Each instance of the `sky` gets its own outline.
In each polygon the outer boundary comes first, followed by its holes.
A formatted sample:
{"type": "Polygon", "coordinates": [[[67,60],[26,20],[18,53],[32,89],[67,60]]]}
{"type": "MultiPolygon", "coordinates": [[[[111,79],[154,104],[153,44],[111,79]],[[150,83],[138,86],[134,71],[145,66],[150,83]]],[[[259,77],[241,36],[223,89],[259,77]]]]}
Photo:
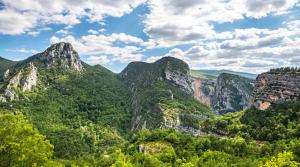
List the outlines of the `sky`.
{"type": "Polygon", "coordinates": [[[300,0],[0,0],[0,57],[18,61],[43,51],[52,44],[59,42],[70,42],[79,54],[82,60],[91,65],[100,64],[115,72],[120,72],[130,61],[138,61],[153,62],[165,56],[172,56],[184,60],[193,69],[223,69],[253,73],[259,73],[267,71],[271,68],[287,66],[300,66],[300,0]]]}

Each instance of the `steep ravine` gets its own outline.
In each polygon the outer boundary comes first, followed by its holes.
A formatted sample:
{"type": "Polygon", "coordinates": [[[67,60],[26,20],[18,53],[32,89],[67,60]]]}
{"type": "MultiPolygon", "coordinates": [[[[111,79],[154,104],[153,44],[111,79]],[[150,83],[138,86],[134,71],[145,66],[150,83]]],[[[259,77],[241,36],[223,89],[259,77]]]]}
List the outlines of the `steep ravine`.
{"type": "Polygon", "coordinates": [[[219,75],[216,80],[210,80],[198,78],[193,78],[194,97],[196,99],[202,103],[206,104],[212,107],[213,111],[218,114],[224,114],[228,112],[233,112],[242,110],[246,108],[250,105],[251,101],[251,95],[253,91],[254,85],[254,81],[237,75],[223,73],[223,74],[219,75]]]}

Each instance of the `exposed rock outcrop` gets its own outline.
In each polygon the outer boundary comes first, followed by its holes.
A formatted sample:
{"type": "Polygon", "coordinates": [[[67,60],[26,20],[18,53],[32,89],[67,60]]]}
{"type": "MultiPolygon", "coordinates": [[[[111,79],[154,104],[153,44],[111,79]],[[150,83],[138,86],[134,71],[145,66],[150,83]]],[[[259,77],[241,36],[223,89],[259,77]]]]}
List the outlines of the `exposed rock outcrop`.
{"type": "Polygon", "coordinates": [[[4,96],[0,96],[0,103],[3,103],[7,102],[6,98],[4,96]]]}
{"type": "Polygon", "coordinates": [[[253,105],[258,109],[263,110],[267,109],[273,104],[283,103],[287,102],[298,101],[300,100],[300,73],[272,73],[268,72],[270,73],[265,73],[261,74],[257,77],[256,82],[255,90],[253,94],[253,105]]]}
{"type": "Polygon", "coordinates": [[[36,86],[38,81],[37,72],[37,67],[36,67],[31,63],[30,62],[29,72],[24,78],[22,85],[22,88],[23,92],[30,91],[31,91],[32,87],[36,86]]]}
{"type": "Polygon", "coordinates": [[[192,97],[193,93],[192,82],[189,66],[181,60],[171,57],[165,57],[153,63],[135,62],[129,64],[119,75],[121,79],[129,88],[133,94],[132,99],[133,116],[132,123],[132,130],[134,131],[143,128],[172,127],[174,128],[181,125],[181,120],[182,116],[180,116],[179,111],[175,109],[164,104],[160,104],[157,95],[161,93],[160,97],[164,97],[171,100],[178,98],[178,93],[174,95],[175,92],[172,92],[171,87],[176,87],[177,91],[179,89],[187,96],[192,97]],[[151,103],[148,99],[152,99],[151,103]]]}
{"type": "Polygon", "coordinates": [[[230,112],[239,111],[246,108],[250,105],[251,101],[251,95],[254,88],[254,81],[246,78],[242,77],[236,75],[224,73],[218,76],[217,80],[208,80],[199,78],[195,78],[193,83],[195,92],[194,97],[199,101],[208,105],[212,107],[215,113],[220,114],[224,114],[230,112]]]}
{"type": "Polygon", "coordinates": [[[168,81],[179,87],[181,89],[188,94],[193,95],[192,80],[190,74],[190,70],[187,64],[181,60],[171,57],[165,57],[153,63],[137,62],[133,62],[128,65],[119,75],[119,76],[130,88],[133,92],[139,89],[142,89],[149,86],[153,85],[156,81],[163,80],[168,81]]]}
{"type": "Polygon", "coordinates": [[[83,68],[83,66],[79,57],[78,53],[74,50],[73,46],[69,43],[60,42],[51,46],[43,52],[35,56],[49,68],[68,69],[74,70],[77,71],[81,71],[83,68]]]}
{"type": "Polygon", "coordinates": [[[4,73],[3,77],[3,81],[6,82],[8,81],[10,73],[10,70],[8,68],[4,73]]]}
{"type": "Polygon", "coordinates": [[[38,76],[39,70],[37,69],[47,70],[49,69],[54,71],[63,70],[70,70],[79,72],[83,70],[83,66],[79,57],[77,53],[74,49],[70,43],[61,42],[53,45],[46,49],[44,52],[34,55],[23,61],[18,62],[15,66],[13,66],[9,69],[7,69],[3,75],[3,80],[6,87],[2,89],[4,96],[5,97],[10,100],[14,100],[17,96],[15,92],[16,89],[19,89],[24,92],[28,92],[32,90],[32,88],[38,84],[39,80],[38,76]]]}
{"type": "Polygon", "coordinates": [[[10,79],[8,81],[7,89],[11,90],[21,87],[22,92],[29,91],[33,88],[32,87],[37,85],[37,67],[32,63],[31,62],[28,66],[21,70],[14,76],[10,79]]]}

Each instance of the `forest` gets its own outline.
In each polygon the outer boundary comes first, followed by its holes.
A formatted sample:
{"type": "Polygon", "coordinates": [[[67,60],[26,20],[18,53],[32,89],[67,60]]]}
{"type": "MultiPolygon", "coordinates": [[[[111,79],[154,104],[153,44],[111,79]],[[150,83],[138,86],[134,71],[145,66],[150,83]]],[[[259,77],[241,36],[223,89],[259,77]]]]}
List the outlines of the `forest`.
{"type": "Polygon", "coordinates": [[[63,128],[61,135],[49,136],[43,135],[29,123],[25,116],[21,113],[4,113],[0,115],[0,137],[1,141],[0,154],[0,158],[1,166],[109,166],[122,167],[141,166],[156,167],[161,166],[190,167],[197,166],[202,167],[250,166],[277,167],[295,167],[299,166],[300,156],[300,110],[299,103],[284,104],[277,105],[265,111],[259,111],[253,108],[241,112],[231,113],[205,121],[201,127],[208,134],[198,137],[194,136],[188,133],[181,133],[173,129],[156,129],[151,131],[146,129],[141,130],[137,133],[133,133],[121,136],[115,131],[90,123],[75,130],[63,128]]]}

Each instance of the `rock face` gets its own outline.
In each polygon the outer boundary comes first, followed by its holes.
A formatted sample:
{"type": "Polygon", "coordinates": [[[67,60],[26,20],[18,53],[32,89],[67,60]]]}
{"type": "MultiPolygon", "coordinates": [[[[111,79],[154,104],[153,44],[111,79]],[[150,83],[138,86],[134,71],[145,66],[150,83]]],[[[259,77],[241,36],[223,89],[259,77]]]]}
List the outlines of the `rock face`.
{"type": "Polygon", "coordinates": [[[179,117],[178,111],[169,108],[159,103],[159,98],[163,96],[168,99],[173,100],[175,98],[171,88],[165,87],[160,87],[154,84],[161,83],[164,85],[172,85],[181,91],[188,96],[192,96],[193,93],[192,82],[189,72],[190,70],[187,64],[181,60],[171,57],[165,57],[153,63],[135,62],[129,64],[119,75],[120,79],[125,83],[133,94],[132,99],[133,116],[132,123],[132,131],[135,131],[144,128],[166,127],[173,126],[171,127],[179,126],[181,122],[179,117]],[[160,97],[156,96],[161,93],[160,97]]]}
{"type": "Polygon", "coordinates": [[[242,77],[236,75],[224,73],[218,76],[217,80],[207,80],[198,78],[194,78],[194,82],[193,83],[195,92],[194,97],[199,101],[208,105],[212,107],[215,113],[220,114],[224,114],[228,112],[233,112],[242,110],[246,108],[250,105],[251,101],[251,95],[253,91],[254,87],[254,81],[246,78],[242,77]]]}
{"type": "Polygon", "coordinates": [[[118,76],[130,87],[131,91],[135,91],[153,85],[156,81],[160,81],[164,80],[172,83],[188,94],[193,95],[192,80],[190,74],[189,75],[190,70],[187,64],[181,60],[171,57],[165,57],[153,63],[137,62],[133,62],[128,65],[118,76]]]}
{"type": "Polygon", "coordinates": [[[300,99],[300,73],[272,73],[268,72],[270,73],[265,73],[261,74],[257,77],[256,82],[255,90],[253,94],[253,104],[257,109],[264,110],[268,109],[272,104],[284,103],[285,102],[299,101],[300,99]]]}
{"type": "Polygon", "coordinates": [[[28,92],[32,90],[32,88],[38,84],[39,80],[38,76],[39,72],[39,69],[48,70],[48,69],[60,72],[64,70],[69,70],[79,72],[83,70],[83,66],[79,57],[76,51],[75,51],[70,43],[61,42],[51,46],[43,52],[32,56],[25,60],[17,63],[16,65],[11,67],[4,72],[2,81],[3,80],[6,87],[1,89],[3,95],[1,101],[5,101],[3,98],[7,98],[11,101],[17,98],[17,94],[15,92],[16,89],[19,89],[24,92],[28,92]]]}
{"type": "Polygon", "coordinates": [[[31,62],[29,69],[29,73],[25,76],[22,84],[23,84],[22,88],[23,92],[30,91],[31,91],[32,87],[36,86],[38,81],[37,72],[37,67],[35,67],[31,62]]]}
{"type": "Polygon", "coordinates": [[[63,69],[69,69],[73,70],[80,71],[83,69],[83,66],[80,59],[78,54],[74,49],[70,43],[68,43],[60,42],[62,43],[58,43],[51,46],[42,53],[35,55],[35,56],[49,68],[53,68],[51,67],[63,69]]]}

